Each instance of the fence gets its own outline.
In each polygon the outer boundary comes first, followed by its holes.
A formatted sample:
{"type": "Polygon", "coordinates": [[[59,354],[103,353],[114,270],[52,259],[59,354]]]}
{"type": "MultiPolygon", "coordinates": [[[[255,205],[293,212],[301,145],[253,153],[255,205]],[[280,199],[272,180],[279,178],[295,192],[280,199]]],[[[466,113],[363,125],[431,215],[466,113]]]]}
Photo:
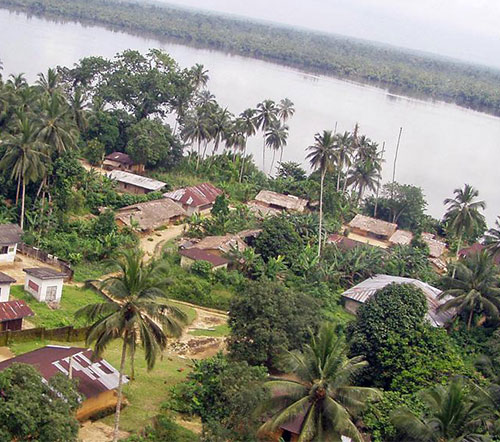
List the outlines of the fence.
{"type": "Polygon", "coordinates": [[[61,271],[67,275],[68,280],[72,280],[74,272],[71,268],[71,265],[67,262],[62,260],[35,247],[30,246],[23,243],[18,243],[18,251],[22,254],[33,258],[48,264],[59,267],[61,271]]]}
{"type": "Polygon", "coordinates": [[[55,328],[56,329],[36,328],[13,331],[8,330],[6,331],[0,332],[0,346],[7,346],[14,342],[21,342],[39,339],[40,340],[48,340],[64,342],[69,342],[84,341],[86,337],[86,334],[89,328],[87,327],[79,328],[75,328],[72,326],[65,326],[67,327],[55,328]]]}

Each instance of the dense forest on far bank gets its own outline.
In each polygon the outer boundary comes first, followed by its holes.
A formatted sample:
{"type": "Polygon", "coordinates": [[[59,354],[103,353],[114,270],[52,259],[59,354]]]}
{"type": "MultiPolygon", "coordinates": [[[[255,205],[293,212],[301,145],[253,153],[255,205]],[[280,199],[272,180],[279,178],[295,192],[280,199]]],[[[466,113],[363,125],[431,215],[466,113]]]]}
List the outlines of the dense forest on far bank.
{"type": "Polygon", "coordinates": [[[432,98],[455,103],[460,106],[500,116],[500,71],[441,59],[326,34],[298,30],[282,26],[264,24],[213,14],[197,12],[157,4],[141,4],[111,0],[0,0],[0,7],[52,18],[60,17],[108,26],[128,32],[145,32],[154,34],[157,38],[170,38],[189,45],[201,46],[257,58],[333,76],[376,85],[394,92],[412,96],[432,98]]]}

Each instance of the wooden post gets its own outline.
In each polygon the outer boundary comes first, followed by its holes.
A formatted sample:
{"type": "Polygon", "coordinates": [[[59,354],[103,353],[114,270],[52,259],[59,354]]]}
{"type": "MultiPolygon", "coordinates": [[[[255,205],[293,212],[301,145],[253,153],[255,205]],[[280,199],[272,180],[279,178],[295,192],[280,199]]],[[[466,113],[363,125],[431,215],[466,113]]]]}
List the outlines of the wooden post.
{"type": "MultiPolygon", "coordinates": [[[[379,193],[382,176],[382,174],[381,173],[377,184],[376,197],[374,211],[374,218],[376,218],[378,203],[379,193]]],[[[383,159],[385,151],[385,140],[383,143],[381,154],[381,164],[383,161],[383,159]]]]}

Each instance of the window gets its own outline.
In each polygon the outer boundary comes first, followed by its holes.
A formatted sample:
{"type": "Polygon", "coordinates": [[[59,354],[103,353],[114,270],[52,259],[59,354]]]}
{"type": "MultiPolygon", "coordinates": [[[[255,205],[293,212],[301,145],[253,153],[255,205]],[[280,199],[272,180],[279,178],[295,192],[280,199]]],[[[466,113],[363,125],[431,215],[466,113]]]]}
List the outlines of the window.
{"type": "Polygon", "coordinates": [[[8,253],[14,253],[15,251],[15,246],[9,246],[8,249],[8,253]]]}
{"type": "Polygon", "coordinates": [[[34,292],[38,293],[39,289],[39,285],[34,282],[35,281],[29,280],[28,284],[29,288],[33,290],[34,292]]]}
{"type": "Polygon", "coordinates": [[[0,249],[0,254],[7,254],[9,250],[9,247],[7,246],[1,246],[0,249]]]}

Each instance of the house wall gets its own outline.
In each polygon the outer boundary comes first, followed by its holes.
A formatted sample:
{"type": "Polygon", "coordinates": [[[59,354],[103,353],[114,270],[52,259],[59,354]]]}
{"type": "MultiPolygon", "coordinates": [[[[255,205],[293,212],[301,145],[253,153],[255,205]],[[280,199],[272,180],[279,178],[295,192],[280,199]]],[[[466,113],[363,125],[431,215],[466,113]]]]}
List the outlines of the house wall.
{"type": "Polygon", "coordinates": [[[193,265],[195,261],[192,259],[183,255],[181,255],[180,265],[184,268],[189,268],[193,265]]]}
{"type": "Polygon", "coordinates": [[[150,192],[146,189],[130,184],[119,182],[117,182],[117,189],[120,191],[138,195],[145,194],[149,193],[150,192]]]}
{"type": "Polygon", "coordinates": [[[117,399],[115,390],[111,390],[104,392],[97,396],[84,400],[81,406],[76,413],[76,418],[80,421],[85,421],[90,417],[98,413],[108,409],[113,409],[116,405],[117,399]]]}
{"type": "Polygon", "coordinates": [[[10,330],[14,331],[21,330],[22,328],[22,324],[23,320],[22,318],[14,320],[1,322],[0,325],[0,330],[3,331],[10,330]]]}
{"type": "Polygon", "coordinates": [[[351,299],[344,298],[344,308],[350,313],[356,315],[357,313],[357,311],[361,305],[362,304],[358,302],[351,299]]]}
{"type": "Polygon", "coordinates": [[[9,301],[10,293],[10,284],[0,284],[0,302],[5,302],[9,301]]]}
{"type": "Polygon", "coordinates": [[[27,274],[24,287],[25,291],[31,294],[40,302],[47,302],[47,289],[51,287],[56,287],[56,293],[55,298],[52,302],[59,302],[62,296],[63,282],[62,278],[58,279],[54,279],[44,280],[39,279],[27,274]]]}
{"type": "Polygon", "coordinates": [[[352,233],[369,238],[371,238],[379,240],[387,240],[390,238],[386,235],[377,235],[371,232],[366,231],[358,228],[349,227],[349,231],[352,233]]]}
{"type": "Polygon", "coordinates": [[[1,253],[2,246],[0,246],[0,263],[10,263],[14,262],[17,250],[17,244],[7,245],[7,253],[1,253]]]}

